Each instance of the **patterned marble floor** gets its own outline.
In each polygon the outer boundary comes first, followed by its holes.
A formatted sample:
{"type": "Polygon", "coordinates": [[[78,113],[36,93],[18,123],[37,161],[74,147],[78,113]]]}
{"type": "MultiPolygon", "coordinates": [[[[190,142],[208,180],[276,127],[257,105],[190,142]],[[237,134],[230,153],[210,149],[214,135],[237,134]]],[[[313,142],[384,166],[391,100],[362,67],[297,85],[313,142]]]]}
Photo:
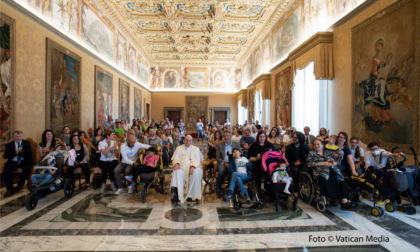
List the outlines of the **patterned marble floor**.
{"type": "MultiPolygon", "coordinates": [[[[314,207],[304,203],[299,203],[299,209],[295,212],[285,209],[277,213],[272,203],[267,203],[264,209],[245,209],[236,212],[228,202],[217,199],[214,194],[205,195],[200,204],[171,205],[168,193],[160,194],[151,189],[145,204],[141,204],[140,193],[115,195],[110,191],[100,195],[99,190],[79,190],[69,199],[65,198],[62,190],[40,199],[37,207],[32,211],[27,211],[24,204],[29,192],[25,190],[18,194],[8,198],[0,198],[0,251],[172,251],[189,251],[193,250],[210,251],[420,251],[420,214],[408,216],[401,212],[387,213],[381,217],[377,218],[370,215],[369,201],[364,201],[360,208],[354,211],[343,211],[336,207],[331,207],[324,213],[318,212],[314,207]]],[[[0,192],[4,194],[4,187],[0,192]]]]}

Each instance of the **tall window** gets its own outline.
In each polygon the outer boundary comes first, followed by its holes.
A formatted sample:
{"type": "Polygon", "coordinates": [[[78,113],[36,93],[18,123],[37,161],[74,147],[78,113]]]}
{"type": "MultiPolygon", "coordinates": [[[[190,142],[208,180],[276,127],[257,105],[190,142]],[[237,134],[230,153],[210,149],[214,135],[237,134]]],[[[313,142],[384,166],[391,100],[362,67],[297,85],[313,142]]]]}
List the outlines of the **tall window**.
{"type": "Polygon", "coordinates": [[[247,115],[248,112],[246,107],[242,107],[241,105],[241,101],[239,101],[238,104],[238,124],[243,125],[248,116],[247,115]]]}
{"type": "Polygon", "coordinates": [[[307,67],[301,70],[297,70],[294,82],[294,86],[292,92],[292,125],[296,127],[296,130],[303,132],[303,128],[308,125],[311,129],[311,131],[315,136],[321,127],[327,127],[327,87],[328,81],[321,81],[315,80],[313,61],[307,67]]]}
{"type": "Polygon", "coordinates": [[[262,122],[263,104],[262,95],[261,90],[255,92],[254,115],[254,123],[257,119],[258,120],[260,124],[262,122]]]}

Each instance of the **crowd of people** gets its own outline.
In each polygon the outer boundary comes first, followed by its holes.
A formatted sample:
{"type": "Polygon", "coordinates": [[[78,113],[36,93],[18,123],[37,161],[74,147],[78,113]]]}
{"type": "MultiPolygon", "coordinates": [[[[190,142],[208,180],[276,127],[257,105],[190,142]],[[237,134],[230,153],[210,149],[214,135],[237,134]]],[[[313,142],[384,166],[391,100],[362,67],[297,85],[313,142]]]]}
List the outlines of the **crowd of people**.
{"type": "MultiPolygon", "coordinates": [[[[257,193],[261,193],[263,176],[262,167],[262,156],[269,151],[277,151],[283,153],[289,164],[289,172],[282,171],[278,180],[293,184],[293,190],[290,196],[293,197],[295,207],[297,207],[300,173],[305,168],[317,168],[315,176],[319,177],[321,192],[327,191],[329,196],[341,201],[341,208],[346,209],[351,208],[344,181],[344,176],[359,176],[364,173],[364,167],[374,166],[381,169],[389,156],[396,156],[402,153],[395,154],[382,150],[377,142],[369,143],[367,150],[363,150],[357,137],[349,138],[347,132],[340,132],[335,136],[322,127],[317,135],[312,135],[309,126],[304,127],[302,133],[293,127],[283,130],[281,126],[272,127],[260,125],[258,121],[249,121],[242,125],[232,125],[228,120],[223,124],[216,123],[212,124],[198,120],[196,133],[199,141],[206,142],[207,153],[202,153],[198,147],[194,146],[192,135],[187,135],[182,120],[176,125],[167,118],[159,123],[153,120],[135,120],[131,122],[114,120],[109,116],[107,121],[95,129],[89,128],[87,132],[71,129],[66,126],[57,138],[52,130],[45,130],[42,134],[37,150],[32,150],[29,142],[23,139],[23,133],[19,131],[13,132],[14,141],[7,144],[4,156],[7,161],[4,165],[4,176],[7,190],[5,196],[7,197],[21,190],[32,171],[32,165],[56,149],[66,149],[69,153],[68,167],[66,176],[72,179],[74,170],[80,166],[86,180],[85,187],[90,189],[91,173],[92,167],[100,167],[102,174],[101,192],[105,192],[109,178],[111,190],[118,194],[125,193],[123,179],[130,181],[126,192],[131,194],[138,183],[136,179],[143,173],[152,172],[158,170],[157,163],[160,158],[164,167],[172,166],[171,195],[174,201],[201,201],[203,170],[211,164],[217,172],[216,193],[219,198],[223,197],[222,190],[227,173],[232,174],[225,198],[231,199],[235,186],[239,187],[245,199],[249,202],[250,198],[242,183],[249,179],[252,173],[255,178],[257,193]],[[13,173],[19,167],[23,171],[16,187],[13,186],[13,173]],[[146,155],[142,163],[138,160],[139,149],[146,149],[146,155]],[[31,160],[31,151],[37,151],[38,160],[31,160]]],[[[45,182],[52,176],[33,174],[32,181],[45,182]]],[[[290,194],[287,187],[284,192],[290,194]]]]}

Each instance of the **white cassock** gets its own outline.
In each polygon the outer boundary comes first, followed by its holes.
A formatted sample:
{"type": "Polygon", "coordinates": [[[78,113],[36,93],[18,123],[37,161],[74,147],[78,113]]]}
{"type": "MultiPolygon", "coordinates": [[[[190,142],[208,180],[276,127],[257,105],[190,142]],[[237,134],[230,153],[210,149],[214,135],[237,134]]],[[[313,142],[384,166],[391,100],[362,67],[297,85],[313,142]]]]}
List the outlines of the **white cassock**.
{"type": "Polygon", "coordinates": [[[184,204],[184,188],[187,193],[187,198],[190,197],[194,200],[197,199],[201,199],[202,186],[201,182],[203,173],[201,166],[203,160],[202,155],[198,147],[191,145],[189,148],[184,145],[180,145],[182,146],[177,147],[172,157],[172,163],[175,164],[179,163],[182,169],[174,170],[173,172],[171,182],[171,187],[177,187],[179,200],[184,204]],[[195,172],[191,175],[189,175],[189,171],[191,166],[195,167],[195,172]]]}

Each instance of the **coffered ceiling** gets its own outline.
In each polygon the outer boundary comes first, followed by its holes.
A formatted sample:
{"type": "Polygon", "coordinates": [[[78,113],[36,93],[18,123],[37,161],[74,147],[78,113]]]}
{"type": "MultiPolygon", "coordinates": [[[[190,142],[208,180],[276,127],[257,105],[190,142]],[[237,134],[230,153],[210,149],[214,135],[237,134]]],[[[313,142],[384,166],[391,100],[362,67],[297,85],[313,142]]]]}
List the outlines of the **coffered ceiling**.
{"type": "Polygon", "coordinates": [[[266,36],[271,28],[286,15],[297,0],[237,0],[233,1],[213,0],[202,1],[195,0],[171,1],[101,0],[120,21],[125,28],[132,34],[154,65],[187,65],[193,62],[199,62],[203,64],[236,64],[249,53],[253,46],[266,36]]]}

